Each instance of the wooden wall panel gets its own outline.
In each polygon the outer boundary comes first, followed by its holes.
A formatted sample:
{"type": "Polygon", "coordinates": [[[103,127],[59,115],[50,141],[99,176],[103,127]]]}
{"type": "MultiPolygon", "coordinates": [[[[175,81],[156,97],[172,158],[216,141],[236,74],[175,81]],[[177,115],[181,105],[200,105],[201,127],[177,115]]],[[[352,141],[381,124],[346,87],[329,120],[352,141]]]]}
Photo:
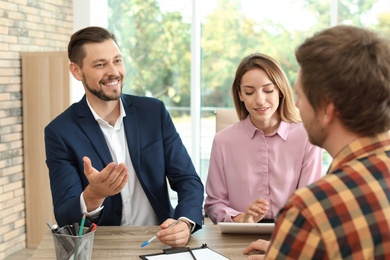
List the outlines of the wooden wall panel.
{"type": "Polygon", "coordinates": [[[49,230],[46,224],[47,220],[55,224],[49,181],[48,169],[45,162],[44,131],[44,127],[53,119],[67,108],[70,104],[70,74],[68,68],[68,58],[66,52],[36,52],[32,53],[22,53],[22,84],[23,106],[24,169],[25,177],[26,219],[27,248],[37,248],[42,238],[49,230]]]}

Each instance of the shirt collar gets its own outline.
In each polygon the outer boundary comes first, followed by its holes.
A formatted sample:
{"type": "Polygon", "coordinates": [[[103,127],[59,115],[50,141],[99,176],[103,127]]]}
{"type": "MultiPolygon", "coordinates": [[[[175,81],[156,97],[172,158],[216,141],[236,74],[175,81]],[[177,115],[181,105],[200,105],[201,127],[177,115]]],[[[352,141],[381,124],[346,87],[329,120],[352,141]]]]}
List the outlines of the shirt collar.
{"type": "MultiPolygon", "coordinates": [[[[273,136],[277,134],[285,141],[287,140],[289,129],[289,125],[290,123],[283,121],[281,121],[278,127],[273,133],[266,135],[267,136],[273,136]]],[[[248,115],[243,121],[244,128],[245,128],[250,138],[253,139],[256,133],[256,132],[260,132],[263,133],[263,132],[254,126],[250,119],[250,115],[248,115]]]]}
{"type": "Polygon", "coordinates": [[[367,157],[381,151],[390,151],[390,132],[385,132],[383,133],[368,137],[362,137],[355,140],[350,143],[346,146],[337,154],[333,160],[331,165],[329,168],[327,173],[333,172],[340,168],[345,164],[352,160],[367,157]]]}
{"type": "MultiPolygon", "coordinates": [[[[115,126],[122,124],[123,120],[123,116],[124,118],[126,115],[123,105],[122,100],[123,99],[119,98],[120,110],[120,114],[115,124],[115,126]]],[[[94,110],[90,104],[88,100],[89,99],[86,99],[88,107],[89,107],[93,115],[93,116],[97,122],[101,122],[107,124],[109,123],[107,122],[100,117],[94,110]]]]}

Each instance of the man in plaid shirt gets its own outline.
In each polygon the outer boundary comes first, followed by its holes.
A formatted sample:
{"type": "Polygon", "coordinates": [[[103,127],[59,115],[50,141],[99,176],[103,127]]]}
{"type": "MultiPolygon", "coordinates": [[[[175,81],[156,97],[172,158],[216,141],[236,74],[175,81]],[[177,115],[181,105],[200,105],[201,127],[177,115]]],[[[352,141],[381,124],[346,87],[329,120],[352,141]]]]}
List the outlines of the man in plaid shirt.
{"type": "Polygon", "coordinates": [[[336,26],[318,33],[304,42],[296,51],[296,56],[300,69],[295,86],[298,96],[297,105],[311,142],[327,150],[332,157],[333,161],[326,176],[314,183],[297,191],[290,197],[285,206],[278,214],[276,225],[271,241],[259,240],[252,243],[244,250],[244,254],[249,254],[254,250],[264,251],[265,255],[249,255],[250,259],[390,259],[390,97],[390,43],[373,32],[365,29],[349,26],[336,26]]]}

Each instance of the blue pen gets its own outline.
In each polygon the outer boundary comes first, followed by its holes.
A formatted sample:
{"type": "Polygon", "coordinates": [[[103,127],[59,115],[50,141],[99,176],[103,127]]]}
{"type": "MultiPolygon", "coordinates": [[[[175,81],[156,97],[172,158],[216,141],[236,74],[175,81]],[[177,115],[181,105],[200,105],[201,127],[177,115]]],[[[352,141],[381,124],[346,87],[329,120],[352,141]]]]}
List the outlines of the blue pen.
{"type": "MultiPolygon", "coordinates": [[[[142,247],[146,246],[147,245],[158,237],[157,236],[156,234],[155,236],[144,242],[141,246],[142,247]]],[[[167,228],[172,227],[176,225],[182,221],[180,219],[178,220],[175,222],[174,222],[170,225],[169,226],[169,227],[167,228]]]]}
{"type": "Polygon", "coordinates": [[[156,235],[150,239],[149,240],[144,242],[141,246],[142,247],[146,246],[147,245],[152,241],[157,238],[157,235],[156,235]]]}

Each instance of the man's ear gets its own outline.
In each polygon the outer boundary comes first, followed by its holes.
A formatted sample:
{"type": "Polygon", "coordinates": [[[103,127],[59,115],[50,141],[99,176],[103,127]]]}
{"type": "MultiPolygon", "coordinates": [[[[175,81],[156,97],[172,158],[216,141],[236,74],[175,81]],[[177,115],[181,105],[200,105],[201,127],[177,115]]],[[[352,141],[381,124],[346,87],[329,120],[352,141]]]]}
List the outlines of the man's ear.
{"type": "Polygon", "coordinates": [[[331,124],[334,119],[335,119],[336,115],[336,111],[335,107],[333,103],[329,103],[325,105],[324,104],[324,108],[322,118],[323,116],[322,120],[325,125],[327,125],[331,124]]]}
{"type": "Polygon", "coordinates": [[[72,61],[69,65],[69,70],[72,74],[74,78],[80,81],[82,80],[82,75],[80,67],[75,63],[73,62],[72,61]]]}

